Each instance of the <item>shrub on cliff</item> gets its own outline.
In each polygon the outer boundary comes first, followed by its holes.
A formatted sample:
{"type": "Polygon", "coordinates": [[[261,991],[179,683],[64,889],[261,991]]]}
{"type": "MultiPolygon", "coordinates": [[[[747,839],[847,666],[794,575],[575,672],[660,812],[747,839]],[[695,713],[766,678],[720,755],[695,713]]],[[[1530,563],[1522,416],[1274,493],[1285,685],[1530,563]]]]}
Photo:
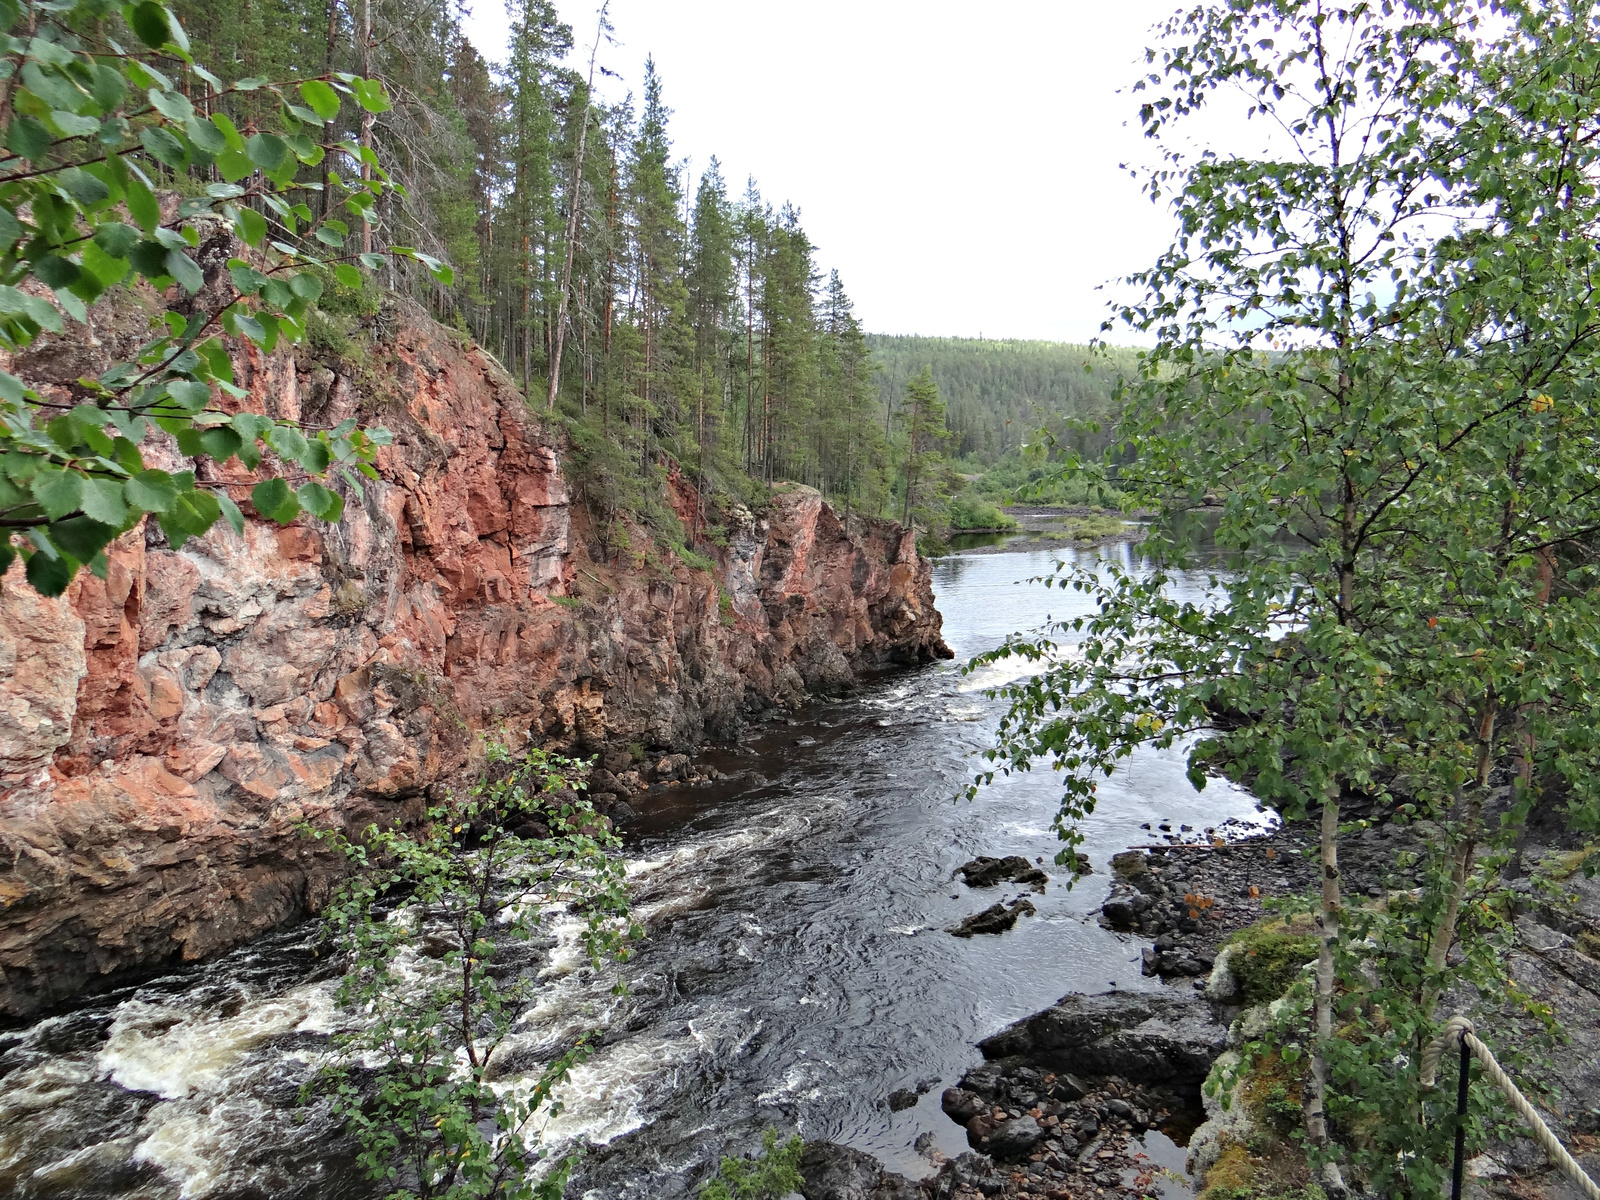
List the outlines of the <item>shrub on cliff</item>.
{"type": "Polygon", "coordinates": [[[498,1051],[538,988],[534,965],[516,951],[541,929],[544,916],[556,907],[585,918],[580,938],[592,964],[623,957],[631,934],[624,871],[609,825],[572,788],[582,786],[577,762],[534,749],[517,756],[496,742],[487,746],[486,776],[464,799],[451,795],[428,811],[426,825],[414,832],[371,826],[359,842],[325,830],[313,835],[339,846],[356,870],[326,912],[327,931],[346,967],[337,1000],[354,1026],[335,1037],[330,1055],[309,1087],[332,1093],[334,1109],[361,1146],[359,1161],[372,1179],[392,1185],[391,1200],[552,1200],[560,1195],[573,1162],[544,1159],[531,1136],[530,1121],[559,1109],[552,1092],[590,1051],[585,1037],[527,1081],[502,1078],[498,1051]]]}

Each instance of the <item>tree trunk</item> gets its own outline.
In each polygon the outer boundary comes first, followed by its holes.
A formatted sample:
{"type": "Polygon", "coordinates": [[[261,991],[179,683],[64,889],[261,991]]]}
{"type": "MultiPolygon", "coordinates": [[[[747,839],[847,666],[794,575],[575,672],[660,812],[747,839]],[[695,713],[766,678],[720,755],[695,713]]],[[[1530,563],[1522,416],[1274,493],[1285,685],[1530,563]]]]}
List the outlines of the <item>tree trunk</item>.
{"type": "MultiPolygon", "coordinates": [[[[332,74],[337,36],[337,19],[339,0],[329,0],[324,68],[326,73],[332,74]]],[[[331,214],[331,157],[325,155],[321,167],[321,216],[325,221],[331,214]]]]}
{"type": "MultiPolygon", "coordinates": [[[[362,0],[361,71],[363,78],[371,79],[372,63],[372,0],[362,0]]],[[[360,130],[359,145],[362,150],[361,177],[364,182],[370,182],[372,178],[371,165],[367,160],[372,144],[372,133],[375,115],[363,107],[360,130]]],[[[373,249],[372,225],[363,209],[361,242],[363,253],[371,253],[373,249]]]]}
{"type": "Polygon", "coordinates": [[[582,184],[582,168],[587,138],[589,97],[591,92],[598,48],[606,27],[607,2],[600,9],[596,38],[592,49],[587,83],[583,97],[583,110],[579,117],[580,127],[573,172],[573,181],[569,200],[566,251],[553,338],[549,375],[547,410],[553,412],[559,385],[571,277],[577,242],[582,184]]]}
{"type": "Polygon", "coordinates": [[[1333,1036],[1333,999],[1336,975],[1334,952],[1339,938],[1341,901],[1337,851],[1340,786],[1335,780],[1324,794],[1320,837],[1321,903],[1317,918],[1319,949],[1316,972],[1315,1011],[1315,1032],[1317,1048],[1311,1062],[1312,1086],[1306,1113],[1307,1133],[1316,1145],[1325,1149],[1330,1141],[1326,1118],[1328,1071],[1324,1049],[1333,1036]]]}

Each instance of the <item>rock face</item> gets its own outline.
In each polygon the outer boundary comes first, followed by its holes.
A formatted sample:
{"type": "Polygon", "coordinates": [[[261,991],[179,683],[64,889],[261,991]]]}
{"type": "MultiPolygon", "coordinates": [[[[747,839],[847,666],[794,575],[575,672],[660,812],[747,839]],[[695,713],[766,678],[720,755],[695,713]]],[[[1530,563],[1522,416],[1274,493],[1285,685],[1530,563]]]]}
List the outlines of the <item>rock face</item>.
{"type": "MultiPolygon", "coordinates": [[[[748,713],[848,682],[862,669],[948,656],[932,600],[930,564],[917,556],[912,534],[889,523],[862,521],[850,531],[814,490],[780,486],[765,512],[732,511],[714,573],[691,569],[667,552],[606,554],[563,464],[563,441],[534,417],[497,363],[414,311],[383,314],[385,337],[361,372],[342,373],[305,356],[240,349],[234,368],[252,409],[329,426],[351,415],[394,432],[362,497],[350,492],[339,524],[249,522],[241,538],[222,526],[174,553],[154,523],[117,541],[105,580],[84,574],[59,600],[36,597],[14,566],[0,597],[0,1014],[27,1014],[114,972],[202,958],[318,907],[336,866],[295,829],[300,820],[354,827],[415,812],[429,792],[469,777],[476,731],[587,753],[634,743],[681,775],[675,753],[736,732],[748,713]]],[[[47,391],[89,373],[128,336],[91,314],[91,330],[55,368],[48,345],[12,367],[47,391]]],[[[246,505],[253,476],[203,460],[198,472],[246,505]]],[[[643,785],[640,772],[622,769],[605,786],[623,808],[643,785]]],[[[668,498],[684,513],[698,504],[691,484],[673,475],[668,498]]],[[[632,546],[652,545],[634,526],[632,546]]]]}
{"type": "Polygon", "coordinates": [[[1227,1031],[1201,998],[1180,994],[1154,995],[1119,992],[1067,996],[1050,1008],[1017,1023],[978,1044],[987,1059],[1025,1056],[1030,1062],[1047,1064],[1057,1070],[1096,1075],[1115,1075],[1141,1082],[1201,1081],[1226,1047],[1227,1031]]]}
{"type": "Polygon", "coordinates": [[[923,1200],[923,1190],[900,1174],[889,1172],[872,1156],[849,1147],[825,1141],[814,1141],[806,1144],[799,1163],[799,1170],[804,1180],[801,1194],[805,1200],[923,1200]]]}

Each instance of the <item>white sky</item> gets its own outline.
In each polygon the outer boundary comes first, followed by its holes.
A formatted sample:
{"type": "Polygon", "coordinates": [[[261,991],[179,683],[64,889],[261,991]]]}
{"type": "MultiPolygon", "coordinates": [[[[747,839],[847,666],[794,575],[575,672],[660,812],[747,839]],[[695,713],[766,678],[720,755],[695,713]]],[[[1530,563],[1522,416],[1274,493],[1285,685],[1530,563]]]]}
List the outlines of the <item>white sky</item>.
{"type": "MultiPolygon", "coordinates": [[[[639,87],[645,56],[653,53],[663,79],[675,152],[688,158],[695,178],[715,153],[736,197],[752,173],[768,202],[794,201],[824,270],[837,268],[866,328],[878,332],[1084,341],[1096,334],[1107,307],[1100,285],[1146,265],[1170,241],[1171,221],[1118,165],[1152,162],[1157,154],[1136,125],[1138,97],[1124,90],[1139,75],[1149,28],[1176,8],[1178,0],[991,0],[983,5],[901,0],[612,0],[615,45],[601,47],[601,64],[620,74],[599,89],[611,99],[639,87]]],[[[506,24],[502,0],[472,0],[468,31],[487,58],[503,59],[506,24]]],[[[574,65],[586,64],[599,0],[556,0],[578,43],[574,65]]]]}

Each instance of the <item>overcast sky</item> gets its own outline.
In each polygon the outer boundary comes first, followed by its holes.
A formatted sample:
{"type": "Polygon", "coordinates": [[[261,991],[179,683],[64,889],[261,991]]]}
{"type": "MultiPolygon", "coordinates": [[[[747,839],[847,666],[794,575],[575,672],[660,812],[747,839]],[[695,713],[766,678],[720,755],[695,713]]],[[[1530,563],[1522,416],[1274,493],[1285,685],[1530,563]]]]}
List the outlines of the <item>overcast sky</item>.
{"type": "MultiPolygon", "coordinates": [[[[601,63],[622,77],[606,81],[602,94],[638,93],[644,58],[654,54],[673,116],[670,128],[677,154],[688,158],[695,178],[715,154],[735,196],[752,174],[769,202],[793,201],[818,251],[818,266],[838,269],[866,328],[879,332],[1085,341],[1097,333],[1107,299],[1099,286],[1147,264],[1170,239],[1170,217],[1149,202],[1119,163],[1148,162],[1155,152],[1137,130],[1137,99],[1125,89],[1138,76],[1149,27],[1176,8],[1175,0],[996,0],[980,6],[933,0],[815,0],[793,5],[762,0],[612,0],[615,43],[601,48],[601,63]]],[[[502,0],[473,0],[468,32],[488,58],[503,59],[507,24],[502,0]]],[[[556,0],[586,62],[597,10],[595,0],[556,0]]]]}

